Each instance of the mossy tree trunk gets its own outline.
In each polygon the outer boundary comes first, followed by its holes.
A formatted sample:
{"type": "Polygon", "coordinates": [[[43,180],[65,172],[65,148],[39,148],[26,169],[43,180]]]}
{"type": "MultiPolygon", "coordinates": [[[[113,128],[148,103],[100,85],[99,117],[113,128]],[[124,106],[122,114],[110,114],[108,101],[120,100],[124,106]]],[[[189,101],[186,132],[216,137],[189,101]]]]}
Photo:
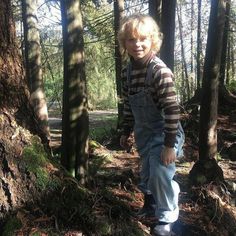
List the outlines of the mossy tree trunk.
{"type": "Polygon", "coordinates": [[[24,150],[31,142],[32,134],[39,134],[44,143],[47,139],[38,124],[32,108],[29,101],[29,92],[27,88],[22,61],[16,43],[15,31],[10,0],[2,0],[0,3],[0,197],[1,201],[0,216],[0,223],[8,213],[17,209],[18,209],[35,198],[38,194],[35,183],[36,176],[29,171],[23,159],[24,150]]]}
{"type": "Polygon", "coordinates": [[[63,29],[63,40],[64,62],[64,76],[63,99],[62,135],[62,165],[84,185],[86,182],[87,177],[88,153],[88,139],[89,123],[88,114],[87,93],[85,71],[84,51],[83,28],[80,0],[61,0],[62,25],[63,29]]]}
{"type": "Polygon", "coordinates": [[[208,35],[206,53],[203,77],[202,96],[200,112],[199,143],[199,161],[197,161],[190,172],[190,178],[193,184],[205,184],[213,181],[218,182],[223,181],[223,172],[216,162],[217,152],[217,127],[218,105],[218,88],[220,69],[221,54],[223,38],[223,33],[225,18],[226,0],[211,0],[211,9],[209,23],[208,35]]]}

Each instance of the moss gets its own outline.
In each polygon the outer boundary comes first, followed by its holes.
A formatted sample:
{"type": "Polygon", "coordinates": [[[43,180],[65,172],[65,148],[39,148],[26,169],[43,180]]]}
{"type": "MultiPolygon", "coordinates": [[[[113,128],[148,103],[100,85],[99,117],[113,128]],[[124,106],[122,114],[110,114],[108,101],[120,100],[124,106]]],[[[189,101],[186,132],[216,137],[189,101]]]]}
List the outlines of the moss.
{"type": "Polygon", "coordinates": [[[13,217],[9,219],[6,223],[3,229],[3,231],[2,236],[7,236],[16,235],[14,234],[16,230],[19,230],[22,226],[22,224],[20,220],[15,217],[13,217]]]}
{"type": "Polygon", "coordinates": [[[25,163],[26,167],[28,171],[34,173],[36,177],[36,183],[38,188],[42,190],[44,190],[49,183],[50,181],[50,176],[46,168],[47,164],[50,162],[48,158],[48,154],[45,151],[43,146],[38,138],[34,136],[31,145],[28,146],[24,148],[23,153],[23,160],[25,163]]]}
{"type": "Polygon", "coordinates": [[[101,235],[111,235],[112,230],[111,223],[108,222],[108,219],[107,221],[97,222],[96,226],[97,224],[96,231],[101,235]]]}
{"type": "Polygon", "coordinates": [[[197,180],[197,183],[201,185],[206,183],[207,181],[207,180],[206,176],[205,176],[201,174],[197,175],[196,182],[197,180]]]}

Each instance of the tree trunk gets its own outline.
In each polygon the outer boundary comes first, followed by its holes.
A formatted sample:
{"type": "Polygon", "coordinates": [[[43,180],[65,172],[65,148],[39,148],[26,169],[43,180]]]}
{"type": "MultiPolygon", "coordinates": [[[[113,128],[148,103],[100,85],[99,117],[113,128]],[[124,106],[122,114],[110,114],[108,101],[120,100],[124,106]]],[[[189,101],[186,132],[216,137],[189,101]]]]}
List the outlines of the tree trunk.
{"type": "Polygon", "coordinates": [[[174,71],[174,58],[175,30],[175,16],[176,0],[164,0],[166,1],[162,1],[162,5],[161,24],[161,30],[164,36],[160,54],[161,59],[163,60],[172,71],[174,71]]]}
{"type": "Polygon", "coordinates": [[[225,84],[228,85],[229,85],[230,71],[230,65],[231,53],[230,55],[231,49],[231,45],[230,38],[228,42],[227,52],[226,67],[226,75],[225,84]]]}
{"type": "Polygon", "coordinates": [[[195,71],[194,72],[195,64],[195,56],[194,41],[195,28],[194,24],[195,18],[195,11],[194,2],[195,1],[191,0],[191,44],[191,60],[190,65],[191,63],[190,72],[190,78],[191,80],[189,81],[190,85],[190,92],[191,96],[193,95],[195,90],[196,90],[196,86],[195,82],[196,76],[194,75],[195,71]]]}
{"type": "Polygon", "coordinates": [[[190,73],[193,74],[194,72],[194,2],[195,1],[191,0],[191,44],[190,42],[191,46],[191,62],[190,73]]]}
{"type": "Polygon", "coordinates": [[[36,15],[37,7],[37,0],[22,0],[22,15],[24,28],[24,32],[25,54],[26,76],[31,96],[30,95],[30,100],[40,125],[45,133],[49,143],[50,138],[50,134],[48,122],[48,117],[47,104],[45,95],[44,90],[42,74],[41,58],[40,39],[39,32],[37,24],[37,13],[36,15]]]}
{"type": "MultiPolygon", "coordinates": [[[[9,212],[18,209],[28,202],[32,201],[38,196],[36,181],[37,183],[37,175],[31,172],[26,164],[26,146],[30,146],[34,139],[40,144],[41,141],[37,137],[33,138],[31,133],[40,135],[41,139],[45,141],[46,139],[45,135],[39,127],[29,100],[29,93],[24,75],[24,71],[21,59],[16,42],[15,31],[10,0],[2,0],[0,3],[0,86],[0,197],[1,201],[0,216],[0,224],[9,212]]],[[[31,163],[35,163],[37,161],[33,155],[33,148],[31,153],[29,151],[27,156],[31,163]]]]}
{"type": "Polygon", "coordinates": [[[161,25],[161,10],[162,0],[149,0],[149,15],[153,17],[159,26],[161,25]]]}
{"type": "Polygon", "coordinates": [[[199,90],[201,86],[200,87],[201,75],[201,53],[202,49],[201,32],[201,12],[202,0],[198,0],[198,17],[197,34],[197,63],[196,61],[197,65],[197,89],[199,90]]]}
{"type": "Polygon", "coordinates": [[[226,14],[224,27],[223,36],[223,41],[221,57],[220,68],[219,85],[220,86],[224,86],[225,82],[225,77],[226,59],[227,52],[228,38],[229,27],[230,15],[230,0],[228,0],[226,3],[226,14]]]}
{"type": "Polygon", "coordinates": [[[185,58],[185,54],[183,38],[182,27],[183,29],[182,23],[182,19],[181,14],[182,16],[181,5],[179,8],[177,3],[177,12],[179,27],[180,35],[181,51],[182,61],[184,74],[183,79],[185,80],[185,84],[187,89],[186,88],[187,92],[187,97],[189,101],[190,97],[190,93],[189,78],[187,67],[186,59],[185,58]]]}
{"type": "Polygon", "coordinates": [[[121,79],[122,61],[122,57],[120,52],[118,40],[117,35],[119,29],[120,23],[120,21],[124,14],[124,0],[115,0],[114,3],[114,21],[115,41],[115,63],[116,79],[116,83],[118,102],[118,116],[117,129],[120,129],[121,121],[122,123],[123,111],[123,104],[121,101],[122,92],[121,91],[121,79]]]}
{"type": "Polygon", "coordinates": [[[211,0],[211,8],[209,24],[207,44],[203,78],[202,96],[200,112],[199,143],[199,161],[196,162],[190,173],[190,178],[193,182],[193,184],[201,184],[208,183],[212,181],[223,181],[223,173],[221,169],[217,164],[215,160],[217,153],[217,131],[218,99],[218,84],[219,80],[221,52],[222,46],[225,15],[225,0],[211,0]]]}
{"type": "Polygon", "coordinates": [[[81,184],[85,184],[87,180],[88,150],[88,141],[89,121],[88,116],[87,93],[85,73],[84,51],[83,30],[82,16],[80,6],[80,0],[61,0],[62,23],[63,29],[63,40],[64,62],[64,76],[63,99],[62,133],[62,159],[61,161],[64,167],[73,175],[78,178],[81,184]]]}

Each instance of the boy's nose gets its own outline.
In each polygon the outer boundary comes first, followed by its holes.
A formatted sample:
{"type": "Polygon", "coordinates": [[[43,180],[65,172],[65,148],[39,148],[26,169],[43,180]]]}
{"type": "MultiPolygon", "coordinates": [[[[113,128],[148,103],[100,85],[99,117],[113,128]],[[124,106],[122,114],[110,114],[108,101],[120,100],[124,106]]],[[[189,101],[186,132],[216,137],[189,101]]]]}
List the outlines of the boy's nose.
{"type": "Polygon", "coordinates": [[[142,42],[138,39],[136,39],[135,42],[136,45],[140,45],[141,43],[142,42]]]}

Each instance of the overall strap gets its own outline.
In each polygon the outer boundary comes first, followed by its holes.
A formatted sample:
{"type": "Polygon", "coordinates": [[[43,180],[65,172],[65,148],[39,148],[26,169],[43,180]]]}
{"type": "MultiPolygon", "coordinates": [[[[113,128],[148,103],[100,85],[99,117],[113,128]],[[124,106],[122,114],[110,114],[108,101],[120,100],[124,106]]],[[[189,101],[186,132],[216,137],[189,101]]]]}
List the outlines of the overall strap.
{"type": "Polygon", "coordinates": [[[153,69],[156,63],[153,61],[150,63],[149,64],[147,70],[145,81],[145,86],[148,87],[151,85],[152,81],[152,79],[153,69]]]}
{"type": "Polygon", "coordinates": [[[155,71],[157,71],[161,69],[161,68],[165,68],[166,66],[162,60],[157,57],[154,57],[149,64],[147,70],[145,82],[146,87],[150,87],[152,85],[153,77],[153,68],[156,67],[155,71]]]}
{"type": "Polygon", "coordinates": [[[131,63],[128,63],[126,70],[127,72],[126,71],[127,75],[127,79],[128,91],[128,94],[130,90],[131,78],[131,72],[132,68],[131,67],[131,63]]]}

